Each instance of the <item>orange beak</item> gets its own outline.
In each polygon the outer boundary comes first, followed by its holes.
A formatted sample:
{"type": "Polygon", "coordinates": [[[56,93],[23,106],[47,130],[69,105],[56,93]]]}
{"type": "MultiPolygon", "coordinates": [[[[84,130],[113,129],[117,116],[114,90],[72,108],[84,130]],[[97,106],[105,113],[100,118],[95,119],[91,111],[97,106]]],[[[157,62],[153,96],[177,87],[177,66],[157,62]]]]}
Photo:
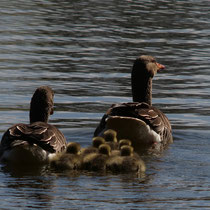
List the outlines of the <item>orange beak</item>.
{"type": "Polygon", "coordinates": [[[162,69],[165,69],[165,66],[156,62],[156,64],[158,67],[158,71],[162,69]]]}

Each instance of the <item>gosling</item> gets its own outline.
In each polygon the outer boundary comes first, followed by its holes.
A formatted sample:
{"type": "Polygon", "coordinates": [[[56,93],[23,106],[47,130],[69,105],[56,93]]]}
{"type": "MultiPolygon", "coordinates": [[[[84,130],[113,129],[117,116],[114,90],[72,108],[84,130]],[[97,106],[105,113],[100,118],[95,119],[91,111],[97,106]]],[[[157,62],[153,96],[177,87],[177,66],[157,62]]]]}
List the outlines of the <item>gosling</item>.
{"type": "Polygon", "coordinates": [[[93,171],[104,171],[106,168],[106,162],[110,156],[111,152],[111,147],[107,144],[101,144],[99,147],[99,152],[97,153],[91,153],[84,157],[82,167],[83,169],[93,171]]]}
{"type": "Polygon", "coordinates": [[[77,170],[81,168],[82,160],[82,156],[81,158],[80,151],[81,147],[79,143],[73,142],[69,142],[67,146],[66,152],[57,157],[52,160],[50,164],[54,169],[61,170],[77,170]]]}
{"type": "Polygon", "coordinates": [[[111,171],[117,173],[125,173],[132,172],[141,173],[146,171],[146,167],[144,161],[137,155],[139,154],[134,153],[134,151],[133,147],[128,145],[125,145],[121,147],[120,152],[120,156],[113,156],[108,160],[106,164],[106,168],[111,171]]]}

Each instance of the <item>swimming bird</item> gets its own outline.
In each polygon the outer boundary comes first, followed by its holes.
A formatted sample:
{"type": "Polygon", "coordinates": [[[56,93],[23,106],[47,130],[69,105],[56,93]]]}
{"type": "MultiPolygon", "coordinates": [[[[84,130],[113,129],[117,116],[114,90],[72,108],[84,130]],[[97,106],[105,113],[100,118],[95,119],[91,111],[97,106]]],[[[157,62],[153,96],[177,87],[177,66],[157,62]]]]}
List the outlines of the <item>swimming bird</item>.
{"type": "Polygon", "coordinates": [[[0,161],[5,162],[19,164],[27,164],[44,163],[49,161],[49,159],[65,150],[67,145],[66,140],[64,136],[61,131],[54,126],[48,123],[49,115],[53,114],[53,104],[54,92],[50,87],[46,86],[42,86],[37,88],[32,97],[30,105],[30,124],[24,124],[22,123],[16,124],[9,128],[3,135],[0,145],[0,161]]]}
{"type": "Polygon", "coordinates": [[[101,144],[99,147],[99,152],[97,153],[90,153],[90,154],[85,156],[83,160],[83,164],[82,168],[86,170],[95,171],[104,171],[106,168],[106,162],[109,157],[110,157],[111,151],[111,147],[107,144],[101,144]]]}
{"type": "Polygon", "coordinates": [[[128,145],[125,145],[121,147],[120,152],[120,156],[112,156],[111,159],[110,157],[106,163],[106,168],[111,171],[113,172],[122,173],[134,172],[141,173],[146,171],[146,167],[144,161],[140,158],[138,154],[134,153],[134,151],[133,147],[128,145]]]}
{"type": "Polygon", "coordinates": [[[81,147],[79,143],[73,142],[69,142],[67,146],[66,152],[62,153],[62,154],[55,157],[50,163],[51,167],[58,170],[77,170],[81,168],[82,158],[80,154],[80,151],[81,147]]]}
{"type": "Polygon", "coordinates": [[[100,145],[105,143],[105,139],[102,137],[96,136],[98,137],[93,137],[92,140],[92,146],[90,146],[86,148],[82,148],[81,151],[81,155],[84,156],[91,153],[98,153],[98,149],[100,145]]]}
{"type": "Polygon", "coordinates": [[[117,138],[120,139],[126,138],[130,139],[134,148],[141,151],[148,150],[160,151],[168,145],[168,144],[173,142],[172,131],[171,125],[168,119],[164,113],[157,108],[152,105],[152,80],[156,73],[165,68],[165,67],[157,62],[154,57],[146,55],[142,55],[135,60],[133,66],[131,76],[133,102],[114,104],[109,108],[102,118],[99,124],[94,133],[94,136],[102,136],[105,131],[109,129],[114,129],[117,133],[117,138]]]}
{"type": "Polygon", "coordinates": [[[121,139],[119,142],[119,150],[122,146],[126,145],[131,146],[132,144],[132,142],[128,139],[121,139]]]}
{"type": "Polygon", "coordinates": [[[103,138],[104,138],[106,143],[110,145],[111,149],[114,150],[118,149],[119,144],[118,143],[117,136],[117,132],[115,130],[110,129],[106,130],[103,134],[103,138]]]}

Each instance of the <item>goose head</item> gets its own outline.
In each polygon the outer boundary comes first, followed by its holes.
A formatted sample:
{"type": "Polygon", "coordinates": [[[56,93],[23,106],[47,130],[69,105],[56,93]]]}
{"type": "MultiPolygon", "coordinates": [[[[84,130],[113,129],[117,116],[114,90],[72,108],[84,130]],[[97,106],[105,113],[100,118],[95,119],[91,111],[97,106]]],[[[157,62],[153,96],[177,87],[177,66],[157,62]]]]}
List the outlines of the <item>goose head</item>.
{"type": "Polygon", "coordinates": [[[80,154],[80,151],[81,147],[79,143],[73,142],[69,142],[71,143],[68,143],[66,151],[66,153],[71,154],[75,154],[76,155],[80,154]]]}
{"type": "Polygon", "coordinates": [[[134,151],[133,147],[128,145],[123,145],[125,146],[122,146],[120,150],[121,150],[121,156],[133,156],[133,151],[134,151]]]}
{"type": "Polygon", "coordinates": [[[132,91],[133,99],[134,102],[145,102],[151,105],[152,95],[152,79],[156,74],[156,73],[165,68],[165,66],[157,62],[155,58],[151,56],[147,55],[143,55],[139,57],[134,61],[134,62],[131,75],[132,91]]]}
{"type": "Polygon", "coordinates": [[[99,148],[100,145],[105,143],[105,139],[103,137],[97,136],[98,137],[93,137],[92,139],[92,143],[93,147],[98,148],[99,148]]]}
{"type": "Polygon", "coordinates": [[[32,97],[30,105],[30,123],[36,122],[39,121],[47,123],[48,121],[49,115],[52,115],[53,113],[53,108],[54,102],[53,104],[54,93],[52,89],[50,87],[46,86],[42,86],[38,88],[37,88],[32,97]]]}
{"type": "Polygon", "coordinates": [[[111,129],[106,130],[103,134],[103,136],[106,142],[117,142],[117,132],[111,129]]]}
{"type": "Polygon", "coordinates": [[[103,144],[99,146],[99,154],[101,154],[105,155],[110,156],[111,152],[111,147],[107,144],[103,144]]]}

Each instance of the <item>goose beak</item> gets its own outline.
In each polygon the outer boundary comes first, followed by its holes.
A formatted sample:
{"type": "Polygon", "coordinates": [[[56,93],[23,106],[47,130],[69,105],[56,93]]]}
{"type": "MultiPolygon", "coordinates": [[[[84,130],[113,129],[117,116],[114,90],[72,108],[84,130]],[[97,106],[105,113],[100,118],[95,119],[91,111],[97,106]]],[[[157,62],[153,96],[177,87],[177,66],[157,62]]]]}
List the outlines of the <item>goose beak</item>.
{"type": "Polygon", "coordinates": [[[158,66],[158,71],[162,69],[165,69],[165,66],[161,64],[156,62],[157,68],[158,66]]]}

